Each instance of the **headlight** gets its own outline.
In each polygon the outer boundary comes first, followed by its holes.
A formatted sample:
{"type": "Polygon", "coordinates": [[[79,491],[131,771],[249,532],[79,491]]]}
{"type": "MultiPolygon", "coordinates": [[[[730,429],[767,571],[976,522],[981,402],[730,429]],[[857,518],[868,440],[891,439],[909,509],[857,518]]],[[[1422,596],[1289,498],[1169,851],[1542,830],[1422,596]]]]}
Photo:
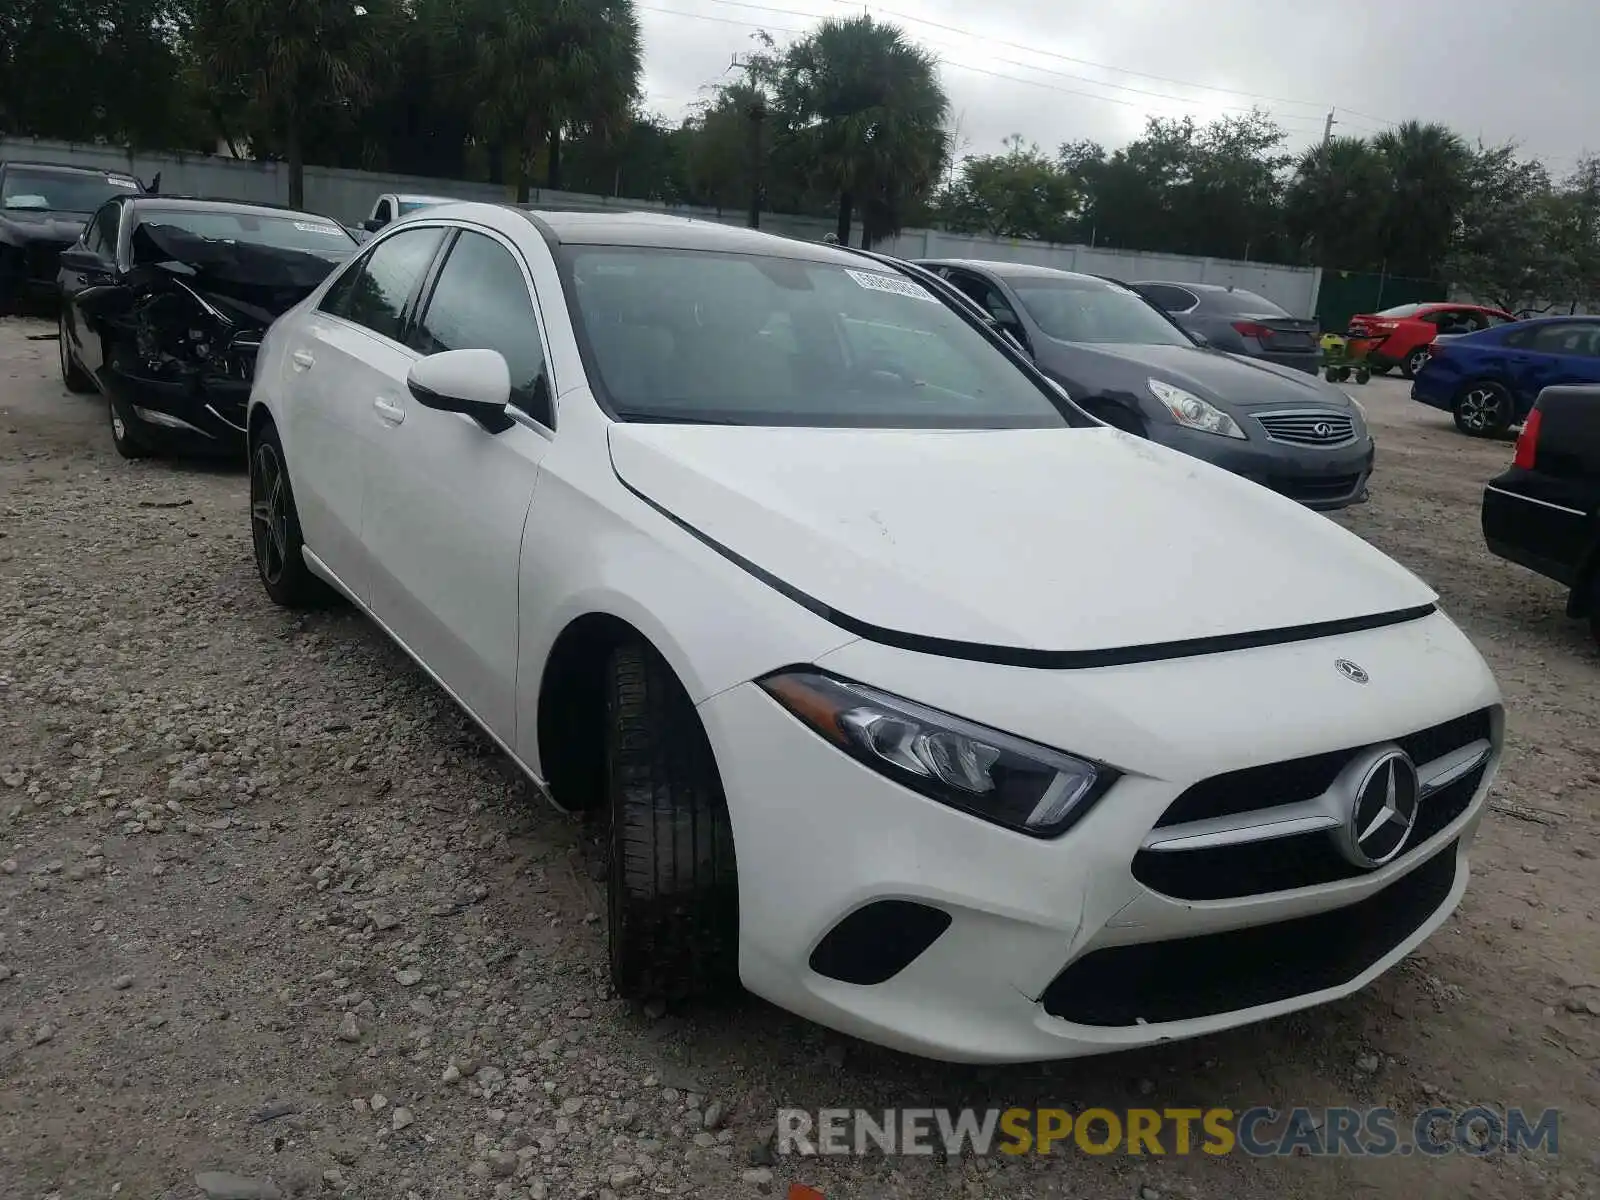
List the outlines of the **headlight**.
{"type": "Polygon", "coordinates": [[[1183,389],[1160,380],[1150,379],[1147,384],[1153,396],[1161,402],[1180,425],[1205,432],[1238,439],[1245,439],[1246,435],[1231,416],[1204,400],[1183,389]]]}
{"type": "Polygon", "coordinates": [[[899,783],[937,801],[1022,833],[1042,838],[1060,835],[1078,821],[1118,776],[1114,770],[908,701],[813,671],[799,670],[766,677],[759,684],[793,715],[848,754],[899,783]]]}

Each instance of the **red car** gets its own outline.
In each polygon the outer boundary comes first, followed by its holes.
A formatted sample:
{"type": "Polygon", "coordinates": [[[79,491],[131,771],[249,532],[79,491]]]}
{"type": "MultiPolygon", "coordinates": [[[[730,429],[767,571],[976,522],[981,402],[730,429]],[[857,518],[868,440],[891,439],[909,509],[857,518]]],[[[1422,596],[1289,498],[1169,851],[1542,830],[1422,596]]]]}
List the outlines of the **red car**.
{"type": "Polygon", "coordinates": [[[1503,310],[1477,305],[1438,302],[1404,304],[1373,314],[1357,314],[1350,319],[1347,332],[1351,356],[1365,359],[1379,372],[1398,365],[1405,379],[1411,379],[1427,359],[1429,345],[1438,334],[1463,334],[1514,321],[1515,317],[1503,310]]]}

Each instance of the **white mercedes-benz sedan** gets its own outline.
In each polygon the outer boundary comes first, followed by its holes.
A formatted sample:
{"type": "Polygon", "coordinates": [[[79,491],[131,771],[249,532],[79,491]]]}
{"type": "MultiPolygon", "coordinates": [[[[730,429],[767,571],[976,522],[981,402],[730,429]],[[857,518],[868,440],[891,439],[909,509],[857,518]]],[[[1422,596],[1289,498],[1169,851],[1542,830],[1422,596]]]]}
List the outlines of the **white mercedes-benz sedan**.
{"type": "Polygon", "coordinates": [[[860,252],[655,214],[534,211],[451,203],[394,223],[271,328],[261,348],[248,417],[253,543],[265,590],[287,607],[341,592],[415,658],[559,806],[591,815],[609,853],[609,966],[621,995],[674,998],[739,984],[786,1009],[871,1041],[942,1059],[1001,1062],[1073,1056],[1204,1034],[1337,998],[1368,984],[1445,922],[1467,886],[1467,854],[1503,744],[1499,691],[1483,661],[1419,579],[1334,523],[1248,481],[1091,420],[934,277],[860,252]]]}

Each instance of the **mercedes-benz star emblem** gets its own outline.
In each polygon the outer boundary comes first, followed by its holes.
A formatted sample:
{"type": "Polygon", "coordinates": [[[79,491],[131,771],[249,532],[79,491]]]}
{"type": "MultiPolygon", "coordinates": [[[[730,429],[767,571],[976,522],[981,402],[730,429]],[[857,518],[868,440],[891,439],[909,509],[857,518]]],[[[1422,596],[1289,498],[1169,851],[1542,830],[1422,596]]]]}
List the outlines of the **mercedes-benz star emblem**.
{"type": "Polygon", "coordinates": [[[1331,437],[1334,431],[1332,426],[1326,422],[1319,422],[1313,426],[1313,432],[1320,438],[1326,438],[1331,437]]]}
{"type": "Polygon", "coordinates": [[[1355,866],[1370,870],[1392,861],[1404,849],[1418,815],[1419,783],[1416,768],[1409,757],[1398,748],[1389,748],[1378,753],[1360,776],[1350,799],[1348,817],[1335,834],[1339,848],[1344,857],[1355,866]]]}
{"type": "Polygon", "coordinates": [[[1349,660],[1341,658],[1336,660],[1335,667],[1345,678],[1355,683],[1364,684],[1369,682],[1370,677],[1366,671],[1357,664],[1349,660]]]}

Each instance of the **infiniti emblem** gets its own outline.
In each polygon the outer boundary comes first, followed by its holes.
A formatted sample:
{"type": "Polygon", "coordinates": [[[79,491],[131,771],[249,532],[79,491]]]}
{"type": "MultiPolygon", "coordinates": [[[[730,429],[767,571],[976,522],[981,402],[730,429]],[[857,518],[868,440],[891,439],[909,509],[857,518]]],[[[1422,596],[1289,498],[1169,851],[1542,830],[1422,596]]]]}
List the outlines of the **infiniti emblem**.
{"type": "Polygon", "coordinates": [[[1315,435],[1321,438],[1326,438],[1331,437],[1334,431],[1332,426],[1326,422],[1319,422],[1313,426],[1313,431],[1315,435]]]}
{"type": "Polygon", "coordinates": [[[1340,658],[1334,664],[1339,673],[1349,680],[1356,683],[1365,684],[1369,682],[1370,677],[1366,671],[1357,664],[1349,660],[1340,658]]]}
{"type": "Polygon", "coordinates": [[[1396,858],[1404,848],[1416,821],[1418,812],[1419,784],[1416,768],[1409,757],[1401,750],[1391,747],[1380,752],[1360,776],[1350,797],[1348,815],[1335,834],[1340,852],[1352,865],[1371,870],[1396,858]]]}

